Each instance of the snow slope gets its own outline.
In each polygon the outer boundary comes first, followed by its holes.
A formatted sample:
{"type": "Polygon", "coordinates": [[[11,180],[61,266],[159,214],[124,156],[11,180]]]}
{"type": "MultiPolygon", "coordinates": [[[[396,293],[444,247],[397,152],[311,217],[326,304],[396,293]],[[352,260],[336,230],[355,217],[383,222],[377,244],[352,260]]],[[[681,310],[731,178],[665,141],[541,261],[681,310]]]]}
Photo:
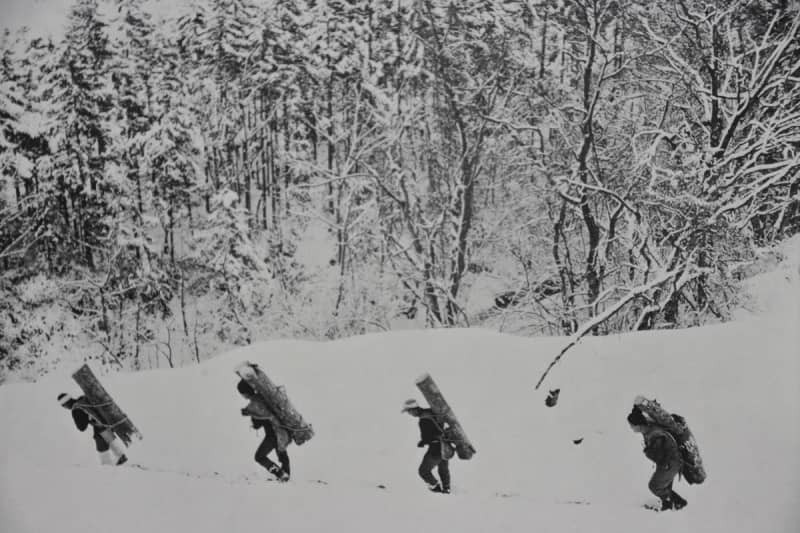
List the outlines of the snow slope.
{"type": "Polygon", "coordinates": [[[799,257],[790,255],[787,262],[750,282],[754,309],[734,323],[712,327],[588,339],[569,353],[543,386],[562,389],[556,408],[543,405],[547,390],[535,391],[532,386],[564,340],[521,338],[479,330],[404,331],[321,343],[293,341],[268,342],[233,351],[196,367],[104,376],[103,382],[145,435],[129,451],[130,460],[146,469],[99,467],[89,434],[79,434],[55,397],[62,391],[78,392],[66,369],[36,383],[0,386],[0,531],[10,533],[41,532],[113,532],[330,531],[395,533],[509,531],[566,532],[795,532],[800,530],[800,468],[799,257]],[[646,489],[652,467],[641,452],[640,437],[631,432],[625,420],[635,394],[655,396],[669,409],[685,415],[697,437],[709,477],[701,486],[676,485],[690,503],[682,512],[654,513],[641,507],[654,499],[646,489]],[[259,363],[275,382],[284,384],[294,403],[318,434],[302,447],[292,446],[293,478],[286,486],[273,482],[251,459],[260,439],[238,411],[245,403],[235,391],[234,367],[245,359],[259,363]],[[420,396],[413,382],[423,372],[431,372],[479,451],[471,461],[453,461],[454,495],[428,494],[415,472],[423,451],[414,447],[419,435],[415,421],[399,412],[404,399],[420,396]]]}

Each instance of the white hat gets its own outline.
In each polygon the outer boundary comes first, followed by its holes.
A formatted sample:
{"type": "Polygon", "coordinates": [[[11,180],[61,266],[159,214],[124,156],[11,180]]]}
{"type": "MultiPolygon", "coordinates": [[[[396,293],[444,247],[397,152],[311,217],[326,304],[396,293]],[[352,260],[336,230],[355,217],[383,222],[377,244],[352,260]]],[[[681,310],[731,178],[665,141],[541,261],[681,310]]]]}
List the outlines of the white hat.
{"type": "Polygon", "coordinates": [[[421,407],[419,405],[415,399],[409,399],[404,402],[403,407],[401,411],[401,413],[405,412],[411,409],[417,408],[421,407]]]}

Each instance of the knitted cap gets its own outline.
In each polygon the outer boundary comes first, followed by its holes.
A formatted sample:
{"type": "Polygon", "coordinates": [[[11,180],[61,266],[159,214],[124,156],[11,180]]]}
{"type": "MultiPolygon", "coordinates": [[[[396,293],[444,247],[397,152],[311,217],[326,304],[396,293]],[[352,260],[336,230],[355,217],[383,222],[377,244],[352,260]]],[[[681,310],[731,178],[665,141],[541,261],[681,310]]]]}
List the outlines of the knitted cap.
{"type": "Polygon", "coordinates": [[[253,396],[256,394],[254,389],[242,378],[237,384],[237,389],[240,394],[247,396],[253,396]]]}
{"type": "Polygon", "coordinates": [[[634,406],[630,414],[628,415],[627,420],[631,426],[644,426],[649,424],[650,422],[649,418],[646,415],[638,406],[634,406]]]}
{"type": "Polygon", "coordinates": [[[419,405],[415,399],[409,399],[404,402],[401,412],[405,412],[411,409],[417,408],[420,406],[419,405]]]}
{"type": "Polygon", "coordinates": [[[65,407],[74,399],[69,396],[69,395],[65,393],[62,393],[58,395],[58,400],[61,405],[65,407]]]}

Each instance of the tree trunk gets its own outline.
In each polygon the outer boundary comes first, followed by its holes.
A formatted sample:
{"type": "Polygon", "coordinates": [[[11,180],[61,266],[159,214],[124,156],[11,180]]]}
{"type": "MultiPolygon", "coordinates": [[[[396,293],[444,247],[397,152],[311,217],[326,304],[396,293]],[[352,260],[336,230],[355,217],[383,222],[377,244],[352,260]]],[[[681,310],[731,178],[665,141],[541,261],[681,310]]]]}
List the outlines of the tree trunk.
{"type": "Polygon", "coordinates": [[[260,94],[259,119],[260,117],[259,129],[260,168],[261,201],[262,217],[262,227],[265,231],[269,227],[268,220],[268,208],[267,206],[268,198],[267,194],[268,186],[267,178],[268,174],[267,168],[268,160],[267,154],[268,144],[266,140],[267,130],[267,116],[265,98],[265,92],[261,90],[260,94]]]}
{"type": "MultiPolygon", "coordinates": [[[[585,115],[581,125],[581,130],[583,141],[578,157],[578,169],[579,177],[582,183],[589,184],[589,154],[594,142],[594,133],[592,125],[594,110],[592,100],[593,71],[596,54],[596,42],[590,38],[587,43],[588,48],[586,62],[583,75],[583,106],[585,115]]],[[[600,280],[597,270],[597,260],[600,237],[600,230],[589,202],[589,195],[584,188],[581,195],[580,209],[589,237],[586,265],[586,277],[588,288],[588,301],[592,316],[600,311],[594,307],[600,292],[600,280]]]]}
{"type": "Polygon", "coordinates": [[[134,359],[135,364],[137,370],[141,369],[140,352],[141,354],[140,335],[139,333],[141,321],[141,296],[139,295],[137,289],[137,306],[135,318],[134,335],[135,348],[134,359]]]}
{"type": "Polygon", "coordinates": [[[169,241],[170,263],[173,269],[175,268],[175,230],[174,232],[175,223],[173,199],[170,195],[168,211],[169,225],[169,233],[168,231],[169,241]]]}
{"type": "Polygon", "coordinates": [[[22,204],[21,199],[20,186],[19,173],[15,171],[13,180],[15,196],[15,203],[17,211],[21,210],[22,204]]]}
{"type": "Polygon", "coordinates": [[[248,222],[252,213],[251,182],[251,175],[250,150],[249,143],[250,133],[249,114],[247,106],[243,105],[240,107],[242,115],[242,122],[244,126],[244,132],[241,150],[241,160],[242,172],[244,179],[244,202],[245,208],[248,214],[248,222]]]}
{"type": "MultiPolygon", "coordinates": [[[[335,151],[335,146],[333,137],[334,131],[333,120],[334,122],[333,111],[333,79],[332,76],[328,83],[327,106],[328,120],[329,120],[327,132],[328,137],[327,150],[327,169],[329,173],[329,177],[333,175],[335,151]]],[[[328,187],[329,200],[328,205],[330,213],[333,213],[335,209],[333,194],[333,181],[330,179],[328,187]]]]}
{"type": "Polygon", "coordinates": [[[462,167],[462,187],[461,198],[459,198],[460,214],[458,221],[458,231],[455,254],[451,267],[450,298],[447,304],[447,320],[449,325],[455,325],[456,321],[457,307],[455,303],[466,268],[468,237],[472,222],[475,180],[473,174],[474,165],[465,158],[462,167]]]}
{"type": "Polygon", "coordinates": [[[291,149],[291,136],[289,114],[289,110],[285,96],[283,99],[283,106],[284,146],[284,155],[285,153],[284,164],[282,170],[284,181],[284,208],[286,216],[289,217],[290,207],[290,198],[289,191],[291,175],[289,165],[289,156],[291,149]]]}
{"type": "Polygon", "coordinates": [[[454,444],[459,458],[466,460],[470,459],[476,452],[474,447],[469,440],[454,413],[444,398],[440,390],[429,374],[425,374],[416,380],[416,386],[418,387],[436,415],[442,418],[449,426],[445,430],[445,440],[454,444]]]}
{"type": "Polygon", "coordinates": [[[680,291],[675,290],[670,293],[669,299],[664,306],[664,321],[672,325],[672,327],[677,327],[679,312],[679,305],[680,291]]]}
{"type": "Polygon", "coordinates": [[[546,6],[544,16],[542,34],[541,40],[540,61],[540,70],[539,74],[540,78],[544,78],[545,71],[546,55],[546,41],[548,26],[548,12],[546,6]]]}
{"type": "Polygon", "coordinates": [[[180,277],[180,300],[182,321],[185,338],[189,336],[188,324],[186,314],[185,286],[185,281],[184,279],[185,275],[182,271],[179,275],[180,277]]]}
{"type": "MultiPolygon", "coordinates": [[[[565,222],[567,206],[567,201],[562,198],[558,218],[554,225],[553,232],[553,238],[552,253],[559,275],[561,286],[562,305],[565,313],[572,314],[574,307],[575,284],[573,271],[568,265],[572,264],[569,258],[569,249],[563,229],[565,222]],[[560,239],[564,241],[564,252],[566,257],[562,260],[559,244],[560,239]]],[[[571,335],[577,329],[574,320],[570,320],[564,319],[560,325],[566,335],[571,335]]]]}
{"type": "Polygon", "coordinates": [[[270,174],[269,178],[271,203],[272,214],[271,212],[273,229],[277,228],[279,223],[280,196],[279,183],[279,178],[277,175],[276,150],[277,144],[277,122],[274,118],[270,123],[268,148],[269,146],[270,160],[269,168],[270,174]]]}
{"type": "Polygon", "coordinates": [[[800,194],[800,178],[796,178],[794,182],[790,186],[788,196],[790,199],[786,208],[786,214],[780,221],[779,227],[775,229],[783,233],[783,232],[787,230],[787,234],[791,234],[796,231],[800,230],[800,194]]]}

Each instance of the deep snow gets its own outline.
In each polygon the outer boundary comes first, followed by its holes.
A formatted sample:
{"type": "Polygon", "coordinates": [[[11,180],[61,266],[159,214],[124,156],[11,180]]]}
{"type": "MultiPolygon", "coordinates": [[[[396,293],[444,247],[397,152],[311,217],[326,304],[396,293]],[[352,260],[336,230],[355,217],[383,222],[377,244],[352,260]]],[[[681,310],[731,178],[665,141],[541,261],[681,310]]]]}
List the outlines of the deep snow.
{"type": "Polygon", "coordinates": [[[102,381],[145,436],[128,451],[132,462],[147,468],[99,466],[89,433],[79,434],[55,398],[60,391],[79,392],[66,368],[35,383],[0,386],[0,532],[167,532],[274,531],[421,532],[590,531],[596,533],[628,531],[793,532],[800,530],[800,428],[799,239],[794,239],[794,252],[771,272],[748,282],[754,298],[734,322],[718,326],[587,339],[568,354],[538,392],[532,387],[564,338],[522,338],[478,330],[428,330],[377,334],[324,343],[288,341],[262,343],[227,353],[195,367],[103,376],[102,381]],[[682,512],[654,513],[641,507],[654,499],[646,489],[652,466],[641,453],[641,438],[629,430],[625,418],[637,393],[657,397],[667,409],[684,414],[696,435],[709,477],[704,485],[675,487],[690,503],[682,512]],[[246,359],[258,363],[276,383],[284,384],[297,409],[313,424],[317,435],[302,447],[291,446],[293,480],[285,486],[274,482],[251,459],[260,439],[238,411],[245,403],[235,390],[234,367],[246,359]],[[399,412],[405,398],[422,399],[413,382],[423,372],[431,372],[478,450],[472,461],[452,461],[454,495],[428,494],[415,472],[423,451],[414,447],[419,435],[415,420],[399,412]],[[548,388],[561,387],[559,405],[549,409],[543,404],[548,388]]]}

